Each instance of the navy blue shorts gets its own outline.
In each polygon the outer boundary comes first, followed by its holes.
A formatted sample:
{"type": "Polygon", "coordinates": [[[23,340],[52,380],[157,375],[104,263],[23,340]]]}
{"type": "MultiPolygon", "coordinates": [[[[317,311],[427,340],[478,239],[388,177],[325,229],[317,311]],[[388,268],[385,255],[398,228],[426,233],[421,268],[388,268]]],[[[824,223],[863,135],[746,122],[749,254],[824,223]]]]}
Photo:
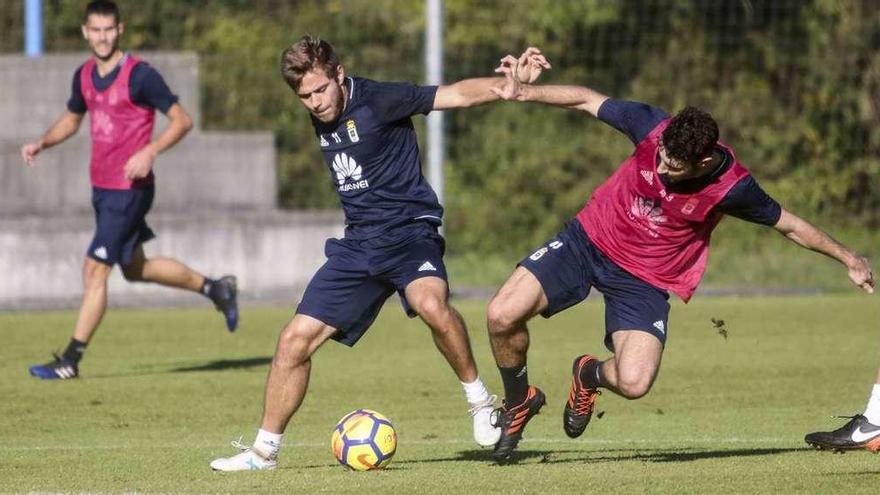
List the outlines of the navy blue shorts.
{"type": "Polygon", "coordinates": [[[97,261],[110,266],[117,264],[126,265],[131,263],[133,254],[138,245],[156,236],[146,223],[145,216],[150,209],[154,198],[154,187],[125,190],[112,190],[93,187],[92,204],[95,212],[96,226],[94,237],[87,251],[87,256],[97,261]]]}
{"type": "Polygon", "coordinates": [[[536,252],[522,260],[519,264],[534,274],[541,284],[549,303],[542,315],[547,318],[584,300],[593,286],[603,294],[605,302],[605,346],[613,352],[612,333],[619,330],[639,330],[652,334],[665,346],[669,311],[668,292],[653,286],[629,273],[612,261],[595,247],[577,220],[570,220],[558,236],[536,252]]]}
{"type": "Polygon", "coordinates": [[[443,258],[446,244],[434,225],[426,222],[416,222],[395,229],[379,237],[367,240],[339,239],[329,239],[325,246],[326,262],[316,273],[308,285],[296,312],[313,317],[337,329],[334,339],[348,346],[353,346],[373,323],[384,303],[395,291],[399,294],[404,309],[410,317],[417,316],[406,300],[404,290],[409,283],[419,278],[430,276],[448,280],[443,258]]]}

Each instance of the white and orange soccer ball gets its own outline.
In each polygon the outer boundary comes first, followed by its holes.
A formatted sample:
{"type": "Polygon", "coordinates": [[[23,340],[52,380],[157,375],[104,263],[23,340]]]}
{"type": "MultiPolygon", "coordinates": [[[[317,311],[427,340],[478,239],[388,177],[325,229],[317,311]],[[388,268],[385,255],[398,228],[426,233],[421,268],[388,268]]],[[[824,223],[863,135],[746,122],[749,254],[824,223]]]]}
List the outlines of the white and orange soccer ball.
{"type": "Polygon", "coordinates": [[[383,468],[388,465],[396,451],[397,441],[397,434],[392,424],[388,418],[378,412],[367,409],[358,409],[344,416],[336,425],[331,435],[331,450],[339,463],[349,468],[360,471],[364,471],[383,468]]]}

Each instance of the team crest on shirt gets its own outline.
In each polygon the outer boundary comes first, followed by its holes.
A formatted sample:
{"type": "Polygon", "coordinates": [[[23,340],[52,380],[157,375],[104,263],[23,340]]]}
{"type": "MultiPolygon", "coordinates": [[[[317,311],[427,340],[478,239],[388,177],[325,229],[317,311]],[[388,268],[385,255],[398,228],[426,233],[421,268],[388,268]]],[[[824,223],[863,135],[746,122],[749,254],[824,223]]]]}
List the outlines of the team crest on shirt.
{"type": "Polygon", "coordinates": [[[695,198],[690,198],[681,209],[681,212],[686,215],[690,215],[694,212],[700,201],[699,199],[695,198]]]}
{"type": "Polygon", "coordinates": [[[353,143],[359,142],[359,136],[354,119],[349,119],[346,123],[346,127],[349,139],[353,143]]]}
{"type": "Polygon", "coordinates": [[[350,156],[345,153],[337,153],[334,157],[332,167],[335,173],[339,192],[345,192],[355,190],[365,189],[369,187],[368,179],[362,179],[362,167],[358,165],[354,157],[350,156]]]}
{"type": "Polygon", "coordinates": [[[325,147],[329,146],[329,143],[325,138],[323,134],[321,134],[320,136],[319,134],[320,140],[320,145],[321,147],[325,147]]]}

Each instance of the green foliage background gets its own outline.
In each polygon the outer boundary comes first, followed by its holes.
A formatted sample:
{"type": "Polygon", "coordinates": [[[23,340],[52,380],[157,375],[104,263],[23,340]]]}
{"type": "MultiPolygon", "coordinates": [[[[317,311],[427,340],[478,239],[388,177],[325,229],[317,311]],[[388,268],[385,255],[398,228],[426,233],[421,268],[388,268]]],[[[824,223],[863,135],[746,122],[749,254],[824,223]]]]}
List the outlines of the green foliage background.
{"type": "MultiPolygon", "coordinates": [[[[835,225],[854,229],[877,226],[880,214],[880,0],[589,0],[576,2],[497,0],[446,0],[446,80],[491,74],[499,57],[531,45],[541,46],[554,65],[544,82],[587,85],[613,96],[644,101],[675,111],[688,103],[705,107],[719,119],[723,136],[766,189],[788,207],[811,218],[834,219],[835,225]]],[[[275,131],[279,153],[280,205],[293,208],[326,208],[337,204],[306,117],[277,73],[278,53],[305,32],[328,38],[339,48],[348,72],[376,79],[421,81],[424,22],[423,2],[414,0],[259,0],[123,1],[124,46],[132,50],[193,50],[201,56],[203,122],[208,129],[267,129],[275,131]]],[[[448,113],[447,220],[451,254],[519,256],[554,233],[585,201],[591,192],[631,150],[629,142],[614,130],[582,114],[539,106],[500,104],[448,113]]],[[[45,0],[46,50],[83,50],[79,29],[84,1],[45,0]]],[[[22,3],[18,0],[0,0],[0,51],[22,50],[22,3]]]]}

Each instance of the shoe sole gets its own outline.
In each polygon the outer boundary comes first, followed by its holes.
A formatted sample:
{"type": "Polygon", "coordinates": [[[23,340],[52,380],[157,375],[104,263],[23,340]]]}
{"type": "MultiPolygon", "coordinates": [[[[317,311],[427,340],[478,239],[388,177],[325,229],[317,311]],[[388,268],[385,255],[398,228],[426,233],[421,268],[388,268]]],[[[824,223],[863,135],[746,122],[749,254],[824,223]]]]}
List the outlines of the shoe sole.
{"type": "Polygon", "coordinates": [[[867,450],[875,454],[880,453],[880,436],[862,445],[856,446],[830,446],[821,444],[817,442],[805,442],[809,445],[817,450],[828,450],[842,454],[848,451],[859,450],[867,450]]]}

